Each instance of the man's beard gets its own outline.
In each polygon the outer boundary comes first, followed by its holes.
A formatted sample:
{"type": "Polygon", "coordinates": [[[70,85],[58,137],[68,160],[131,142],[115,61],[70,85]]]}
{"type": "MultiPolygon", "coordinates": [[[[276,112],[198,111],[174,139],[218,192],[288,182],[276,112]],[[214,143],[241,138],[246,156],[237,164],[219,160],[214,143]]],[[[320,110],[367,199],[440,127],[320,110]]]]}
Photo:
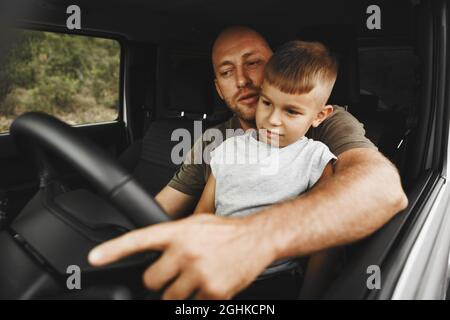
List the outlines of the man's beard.
{"type": "Polygon", "coordinates": [[[234,113],[241,119],[247,122],[253,123],[255,122],[256,106],[256,105],[253,106],[245,105],[237,103],[236,107],[231,108],[234,113]]]}
{"type": "MultiPolygon", "coordinates": [[[[255,123],[255,117],[257,104],[257,100],[253,105],[244,104],[239,101],[241,94],[241,92],[234,97],[231,99],[227,99],[226,103],[232,112],[242,120],[253,124],[255,123]]],[[[253,92],[257,92],[260,91],[256,88],[249,89],[253,92]]]]}

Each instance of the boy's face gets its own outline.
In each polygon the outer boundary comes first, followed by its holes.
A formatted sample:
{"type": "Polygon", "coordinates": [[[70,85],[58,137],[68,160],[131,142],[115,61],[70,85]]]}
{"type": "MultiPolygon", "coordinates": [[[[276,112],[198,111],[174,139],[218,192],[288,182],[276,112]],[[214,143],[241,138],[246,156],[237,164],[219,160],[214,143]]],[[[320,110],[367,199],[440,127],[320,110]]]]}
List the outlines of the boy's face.
{"type": "Polygon", "coordinates": [[[281,91],[277,88],[264,81],[262,87],[261,93],[256,110],[256,125],[260,132],[259,139],[262,141],[275,146],[283,147],[293,143],[305,135],[308,130],[311,126],[316,127],[332,113],[333,107],[325,104],[329,94],[329,89],[321,86],[317,86],[308,93],[302,94],[288,94],[281,91]]]}

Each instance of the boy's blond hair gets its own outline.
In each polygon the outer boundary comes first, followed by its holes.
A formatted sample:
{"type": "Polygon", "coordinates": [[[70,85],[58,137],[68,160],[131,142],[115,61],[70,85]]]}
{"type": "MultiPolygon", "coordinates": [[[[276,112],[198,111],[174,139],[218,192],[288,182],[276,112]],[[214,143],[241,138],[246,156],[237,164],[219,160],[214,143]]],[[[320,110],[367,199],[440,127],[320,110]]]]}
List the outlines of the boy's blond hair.
{"type": "Polygon", "coordinates": [[[265,79],[269,84],[274,86],[284,93],[293,94],[301,94],[308,93],[318,84],[326,84],[329,88],[329,95],[336,79],[338,70],[338,63],[327,48],[321,42],[309,42],[296,40],[288,42],[280,47],[274,54],[266,65],[264,75],[265,79]]]}

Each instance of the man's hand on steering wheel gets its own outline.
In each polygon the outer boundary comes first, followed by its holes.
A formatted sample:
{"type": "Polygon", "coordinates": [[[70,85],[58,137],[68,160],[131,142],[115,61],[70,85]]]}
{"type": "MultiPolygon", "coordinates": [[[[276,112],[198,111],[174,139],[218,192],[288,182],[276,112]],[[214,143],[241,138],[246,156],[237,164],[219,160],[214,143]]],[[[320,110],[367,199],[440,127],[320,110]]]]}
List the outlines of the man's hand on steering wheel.
{"type": "Polygon", "coordinates": [[[147,269],[143,276],[144,283],[147,288],[157,291],[164,290],[162,299],[186,299],[192,297],[199,299],[229,299],[250,284],[274,259],[275,253],[271,244],[267,241],[261,228],[256,228],[254,223],[249,223],[248,218],[225,218],[207,214],[197,214],[181,220],[163,223],[132,231],[120,237],[104,243],[92,250],[89,256],[89,262],[95,266],[102,266],[116,261],[130,255],[145,251],[163,251],[161,257],[147,269]]]}

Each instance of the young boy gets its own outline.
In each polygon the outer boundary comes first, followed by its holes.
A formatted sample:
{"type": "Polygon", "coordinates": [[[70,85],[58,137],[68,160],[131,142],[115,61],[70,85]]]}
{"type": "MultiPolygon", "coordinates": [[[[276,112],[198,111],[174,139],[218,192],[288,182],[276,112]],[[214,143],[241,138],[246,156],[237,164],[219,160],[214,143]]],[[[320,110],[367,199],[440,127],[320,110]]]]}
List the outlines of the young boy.
{"type": "MultiPolygon", "coordinates": [[[[324,179],[332,173],[332,163],[336,158],[323,143],[306,138],[305,134],[311,126],[318,127],[333,111],[333,107],[326,104],[331,92],[337,76],[337,63],[326,48],[321,43],[313,42],[293,41],[285,44],[273,55],[266,66],[256,113],[256,130],[249,130],[244,134],[227,139],[211,153],[211,173],[194,213],[213,213],[217,215],[234,217],[248,215],[261,210],[265,207],[293,198],[313,187],[319,179],[324,179]]],[[[261,276],[266,277],[295,267],[296,261],[289,259],[273,263],[261,276]]]]}

